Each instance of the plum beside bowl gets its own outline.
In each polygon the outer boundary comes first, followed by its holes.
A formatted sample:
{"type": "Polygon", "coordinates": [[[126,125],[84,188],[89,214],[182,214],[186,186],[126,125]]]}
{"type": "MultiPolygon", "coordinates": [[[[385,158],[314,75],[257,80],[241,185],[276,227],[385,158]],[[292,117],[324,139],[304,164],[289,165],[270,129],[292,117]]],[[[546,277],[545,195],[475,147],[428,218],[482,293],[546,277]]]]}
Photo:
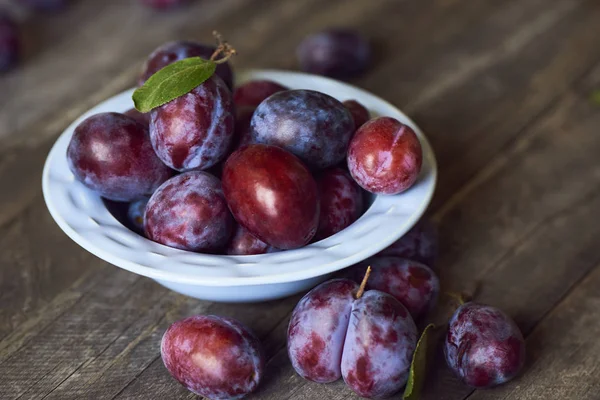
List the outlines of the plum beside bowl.
{"type": "Polygon", "coordinates": [[[365,105],[375,116],[383,115],[393,117],[413,127],[421,142],[423,150],[423,167],[417,183],[405,193],[392,196],[371,195],[369,208],[355,223],[337,234],[299,249],[251,256],[234,256],[199,254],[167,247],[140,236],[122,225],[108,210],[100,197],[75,180],[67,165],[66,150],[75,127],[85,118],[95,113],[112,111],[123,112],[132,107],[132,89],[116,95],[88,111],[69,126],[59,137],[49,154],[44,167],[42,184],[45,201],[54,220],[67,235],[82,247],[103,260],[134,273],[148,277],[177,292],[200,299],[227,302],[264,301],[284,297],[309,289],[327,278],[332,273],[357,263],[380,251],[402,236],[418,221],[429,204],[435,188],[437,172],[435,157],[425,136],[411,120],[393,105],[361,89],[327,78],[302,73],[270,70],[251,70],[238,73],[238,83],[258,79],[270,79],[291,88],[318,90],[342,100],[354,99],[365,105]]]}

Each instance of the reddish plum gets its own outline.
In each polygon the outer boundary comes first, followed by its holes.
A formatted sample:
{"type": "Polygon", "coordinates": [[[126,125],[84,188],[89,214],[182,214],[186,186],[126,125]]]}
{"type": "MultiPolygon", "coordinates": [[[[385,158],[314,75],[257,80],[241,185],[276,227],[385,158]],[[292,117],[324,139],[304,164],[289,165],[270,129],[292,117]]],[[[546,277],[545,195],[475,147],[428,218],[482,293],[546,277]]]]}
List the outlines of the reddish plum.
{"type": "Polygon", "coordinates": [[[216,164],[225,157],[233,139],[234,129],[234,123],[233,104],[230,92],[218,76],[214,75],[190,92],[152,110],[150,125],[150,138],[157,155],[163,162],[175,170],[182,171],[206,169],[216,164]]]}
{"type": "Polygon", "coordinates": [[[67,150],[67,157],[69,166],[75,177],[87,187],[95,191],[105,198],[117,201],[132,201],[151,194],[172,175],[172,171],[159,160],[151,146],[147,128],[137,122],[131,118],[119,113],[102,113],[91,116],[77,126],[72,137],[67,150]]]}
{"type": "Polygon", "coordinates": [[[288,329],[288,354],[294,368],[300,375],[306,379],[316,382],[324,383],[336,381],[341,377],[341,366],[342,353],[354,297],[358,289],[358,284],[347,279],[329,280],[316,287],[301,299],[293,311],[288,329]]]}
{"type": "Polygon", "coordinates": [[[147,204],[144,221],[145,231],[148,238],[157,242],[168,246],[191,251],[214,251],[224,248],[230,238],[233,228],[233,219],[227,207],[223,194],[220,181],[216,177],[204,172],[196,171],[181,174],[170,179],[157,189],[147,204]]]}
{"type": "Polygon", "coordinates": [[[226,250],[226,254],[231,255],[247,255],[262,254],[274,251],[276,250],[253,235],[241,225],[238,225],[226,250]]]}
{"type": "Polygon", "coordinates": [[[228,318],[198,315],[176,322],[169,327],[162,338],[161,347],[161,354],[163,362],[170,374],[186,388],[196,394],[211,399],[240,399],[257,388],[264,374],[264,355],[259,341],[254,334],[239,322],[228,318]]]}
{"type": "Polygon", "coordinates": [[[304,39],[298,47],[296,53],[301,69],[307,72],[314,73],[339,78],[349,78],[357,75],[365,71],[370,63],[371,55],[370,45],[367,39],[359,33],[355,31],[347,29],[331,29],[311,35],[304,39]]]}
{"type": "Polygon", "coordinates": [[[355,100],[348,100],[343,102],[344,106],[349,110],[352,115],[354,123],[355,130],[357,130],[370,119],[370,114],[368,110],[360,103],[355,100]]]}
{"type": "Polygon", "coordinates": [[[386,398],[396,393],[406,384],[414,351],[415,351],[418,338],[417,328],[406,308],[391,295],[377,290],[369,290],[353,303],[350,319],[341,361],[341,370],[345,383],[358,395],[369,398],[386,398]]]}
{"type": "Polygon", "coordinates": [[[18,60],[20,47],[18,29],[16,24],[8,14],[0,10],[0,73],[12,69],[16,64],[18,60]]]}
{"type": "Polygon", "coordinates": [[[317,177],[317,183],[319,188],[320,200],[320,212],[319,225],[315,239],[318,240],[328,237],[344,229],[354,222],[363,213],[363,193],[361,188],[355,183],[347,172],[340,168],[332,168],[325,171],[317,177]]]}
{"type": "Polygon", "coordinates": [[[448,365],[465,384],[477,388],[489,388],[507,382],[516,376],[522,370],[525,360],[525,343],[521,332],[512,319],[500,310],[494,307],[469,302],[460,306],[451,318],[444,346],[444,351],[448,365]]]}
{"type": "Polygon", "coordinates": [[[149,200],[148,198],[143,198],[129,204],[127,210],[127,222],[131,229],[138,233],[143,235],[144,231],[144,216],[146,207],[149,200]]]}
{"type": "Polygon", "coordinates": [[[317,169],[324,168],[335,165],[344,159],[350,139],[354,131],[354,124],[352,116],[342,103],[330,96],[319,92],[308,90],[290,90],[276,93],[262,102],[255,111],[251,121],[250,142],[274,145],[288,150],[304,161],[310,168],[317,169]]]}
{"type": "Polygon", "coordinates": [[[438,297],[440,288],[439,280],[435,273],[427,266],[418,262],[397,257],[373,257],[353,268],[352,276],[356,282],[361,279],[368,264],[373,268],[366,288],[383,291],[393,296],[405,306],[415,320],[434,307],[438,297]]]}
{"type": "MultiPolygon", "coordinates": [[[[140,86],[151,76],[166,66],[182,59],[193,57],[200,57],[205,59],[209,59],[215,51],[216,47],[191,41],[174,41],[163,44],[153,51],[146,62],[141,76],[138,82],[140,86]]],[[[216,75],[220,76],[231,91],[233,84],[233,72],[228,62],[217,65],[216,75]]]]}
{"type": "Polygon", "coordinates": [[[142,113],[133,107],[132,109],[127,110],[124,114],[134,119],[138,122],[149,128],[150,120],[150,114],[148,113],[142,113]]]}
{"type": "Polygon", "coordinates": [[[422,166],[422,151],[420,143],[412,128],[390,117],[380,117],[371,120],[361,126],[352,139],[348,149],[348,167],[352,176],[361,187],[373,193],[380,194],[398,194],[410,188],[416,181],[422,166]]]}
{"type": "Polygon", "coordinates": [[[290,249],[303,246],[309,242],[316,232],[319,216],[319,200],[316,182],[302,162],[292,154],[278,147],[263,145],[249,145],[241,148],[232,154],[226,162],[223,172],[223,188],[227,202],[236,220],[252,234],[268,244],[279,249],[290,249]]]}
{"type": "Polygon", "coordinates": [[[256,80],[247,82],[235,89],[233,97],[236,107],[252,107],[256,108],[261,102],[273,94],[282,91],[288,90],[288,88],[278,83],[268,80],[256,80]]]}
{"type": "Polygon", "coordinates": [[[438,236],[436,227],[432,222],[425,218],[423,218],[402,237],[387,248],[380,252],[378,255],[400,257],[417,261],[423,263],[432,268],[434,267],[438,252],[438,236]]]}

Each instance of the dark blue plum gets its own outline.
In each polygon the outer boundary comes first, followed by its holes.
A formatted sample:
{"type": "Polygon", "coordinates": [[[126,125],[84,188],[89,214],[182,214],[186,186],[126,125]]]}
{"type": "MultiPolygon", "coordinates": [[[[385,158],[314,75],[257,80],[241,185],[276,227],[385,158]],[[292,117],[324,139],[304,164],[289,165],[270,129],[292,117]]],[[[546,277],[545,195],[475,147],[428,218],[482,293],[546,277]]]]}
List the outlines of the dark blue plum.
{"type": "Polygon", "coordinates": [[[352,77],[364,72],[370,63],[371,57],[371,49],[368,40],[358,32],[346,29],[332,29],[311,35],[303,40],[297,49],[297,56],[301,69],[307,72],[343,79],[352,77]]]}
{"type": "Polygon", "coordinates": [[[129,204],[127,210],[127,222],[132,230],[136,231],[135,232],[143,235],[144,229],[144,217],[145,211],[149,198],[143,198],[129,204]]]}
{"type": "MultiPolygon", "coordinates": [[[[140,86],[151,76],[166,66],[182,59],[193,57],[201,57],[208,60],[216,50],[216,46],[207,45],[191,41],[174,41],[163,44],[152,52],[146,62],[138,82],[140,86]]],[[[233,87],[233,72],[229,63],[226,62],[217,66],[216,70],[216,74],[221,77],[231,91],[233,87]]]]}
{"type": "Polygon", "coordinates": [[[15,66],[18,60],[19,54],[19,46],[20,46],[17,26],[10,16],[0,10],[0,72],[4,72],[7,71],[15,66]]]}
{"type": "Polygon", "coordinates": [[[312,169],[320,169],[336,165],[345,158],[349,142],[354,131],[354,122],[351,114],[342,103],[330,96],[316,91],[306,90],[291,90],[275,93],[260,104],[253,114],[249,136],[250,143],[274,145],[285,149],[296,155],[312,169]]]}

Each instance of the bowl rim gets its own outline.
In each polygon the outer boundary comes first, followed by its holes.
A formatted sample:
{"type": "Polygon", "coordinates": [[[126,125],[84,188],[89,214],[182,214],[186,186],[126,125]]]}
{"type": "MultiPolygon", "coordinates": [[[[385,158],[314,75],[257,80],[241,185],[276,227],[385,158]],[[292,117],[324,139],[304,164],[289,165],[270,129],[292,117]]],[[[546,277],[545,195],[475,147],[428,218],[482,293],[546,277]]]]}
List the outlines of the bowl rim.
{"type": "MultiPolygon", "coordinates": [[[[111,229],[124,229],[118,235],[125,235],[126,242],[131,239],[130,234],[138,237],[137,243],[145,242],[141,249],[150,257],[160,258],[163,262],[182,263],[183,267],[163,269],[148,265],[148,260],[143,261],[135,260],[135,245],[128,257],[111,253],[102,246],[99,235],[102,229],[95,217],[84,213],[90,220],[84,229],[67,220],[70,213],[78,211],[58,204],[70,197],[66,194],[56,195],[60,185],[73,190],[72,185],[82,185],[75,181],[70,171],[71,179],[56,180],[51,177],[61,151],[65,149],[75,127],[88,116],[102,111],[97,110],[130,95],[134,89],[126,90],[100,103],[80,116],[60,134],[49,153],[45,163],[42,178],[43,195],[50,214],[62,230],[75,242],[94,255],[114,265],[134,273],[160,281],[207,286],[243,286],[293,282],[326,275],[360,262],[386,248],[412,228],[425,212],[433,196],[437,181],[437,163],[431,146],[427,138],[415,123],[399,109],[390,103],[371,93],[352,85],[325,77],[300,72],[266,69],[238,71],[238,82],[260,79],[268,79],[285,84],[295,79],[308,80],[324,87],[341,87],[355,93],[357,101],[368,99],[392,111],[400,119],[412,127],[418,135],[423,151],[423,170],[417,182],[425,181],[424,193],[418,205],[396,230],[368,248],[361,248],[343,258],[324,258],[323,265],[304,268],[300,270],[265,274],[245,275],[244,269],[264,263],[269,267],[285,262],[276,260],[283,254],[304,251],[309,256],[304,258],[309,262],[323,252],[340,245],[333,243],[332,238],[340,238],[352,230],[354,225],[371,212],[372,206],[356,222],[337,234],[299,249],[256,255],[237,256],[201,254],[172,248],[151,241],[125,228],[105,207],[101,217],[111,229]],[[232,276],[221,275],[207,276],[193,270],[194,266],[220,267],[234,267],[236,274],[232,276]]],[[[101,201],[99,196],[86,189],[89,193],[83,201],[101,201]]],[[[392,196],[375,195],[375,202],[380,198],[401,198],[402,194],[392,196]]],[[[362,239],[362,234],[354,239],[362,239]]],[[[62,155],[66,160],[66,152],[62,155]]]]}

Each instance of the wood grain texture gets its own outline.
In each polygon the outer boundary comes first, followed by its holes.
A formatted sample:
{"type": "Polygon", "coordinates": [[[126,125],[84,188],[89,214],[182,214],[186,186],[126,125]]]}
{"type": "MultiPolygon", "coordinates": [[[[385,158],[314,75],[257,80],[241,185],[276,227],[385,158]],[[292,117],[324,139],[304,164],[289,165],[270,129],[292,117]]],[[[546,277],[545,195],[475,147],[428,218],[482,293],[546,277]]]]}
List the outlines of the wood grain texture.
{"type": "Polygon", "coordinates": [[[599,327],[593,320],[599,262],[600,170],[598,166],[600,110],[587,100],[592,89],[600,86],[600,6],[593,0],[521,0],[464,2],[453,0],[411,0],[255,1],[249,0],[193,1],[190,7],[164,14],[145,9],[134,0],[78,1],[60,15],[36,15],[16,6],[24,30],[25,58],[20,68],[0,79],[0,106],[0,188],[0,217],[0,399],[132,399],[195,398],[168,375],[158,355],[160,337],[170,322],[198,312],[232,316],[249,325],[261,337],[269,357],[267,379],[253,398],[270,399],[356,398],[341,382],[323,386],[306,382],[293,372],[285,352],[285,333],[290,312],[299,297],[257,305],[232,305],[201,302],[174,294],[152,282],[105,264],[76,246],[52,222],[39,191],[43,160],[58,133],[87,108],[133,84],[146,54],[164,41],[180,38],[207,40],[217,27],[240,51],[234,63],[237,68],[295,68],[294,47],[306,34],[333,25],[354,26],[372,38],[376,52],[371,72],[353,82],[406,109],[428,133],[440,162],[441,181],[431,210],[441,229],[442,256],[440,262],[445,289],[471,289],[477,280],[482,282],[479,300],[499,306],[515,317],[529,340],[528,368],[521,378],[500,390],[478,393],[459,383],[446,368],[440,354],[428,380],[425,399],[504,398],[545,399],[558,392],[566,398],[592,398],[598,391],[597,347],[593,340],[599,327]]]}

